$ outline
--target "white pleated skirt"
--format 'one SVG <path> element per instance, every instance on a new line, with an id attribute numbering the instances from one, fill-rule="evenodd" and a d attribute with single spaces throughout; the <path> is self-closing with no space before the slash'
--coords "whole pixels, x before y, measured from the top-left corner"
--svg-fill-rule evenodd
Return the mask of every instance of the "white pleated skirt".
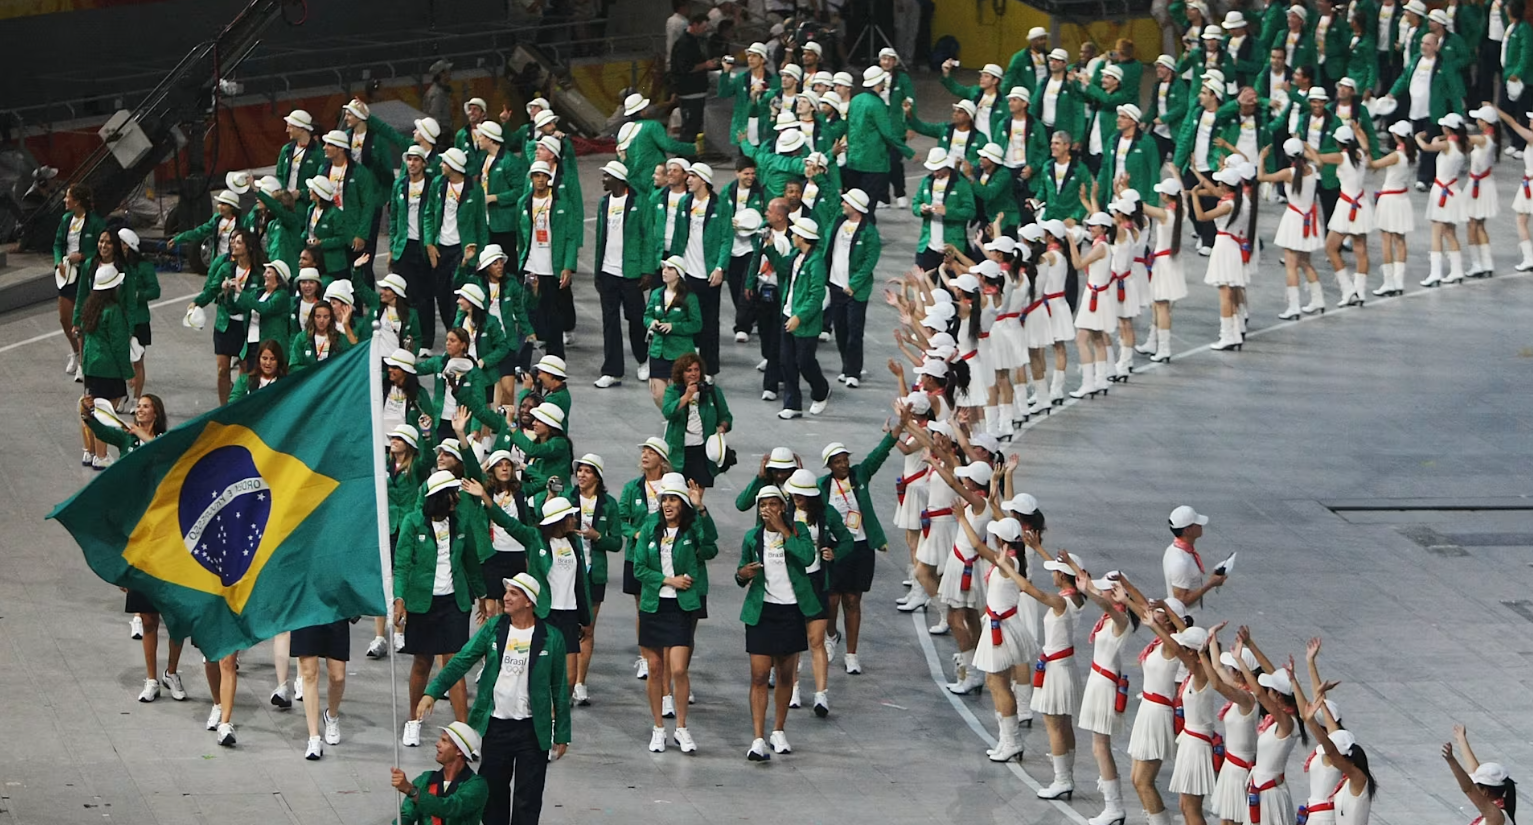
<path id="1" fill-rule="evenodd" d="M 1076 724 L 1083 730 L 1111 736 L 1121 734 L 1124 723 L 1124 714 L 1114 710 L 1118 686 L 1093 669 L 1087 676 Z"/>
<path id="2" fill-rule="evenodd" d="M 916 556 L 918 562 L 934 567 L 940 572 L 945 569 L 944 556 L 951 556 L 952 549 L 958 530 L 957 522 L 951 516 L 932 520 L 929 531 L 918 544 Z"/>
<path id="3" fill-rule="evenodd" d="M 1233 238 L 1223 235 L 1217 235 L 1209 257 L 1204 281 L 1206 285 L 1240 287 L 1244 287 L 1247 283 L 1244 264 L 1239 245 Z"/>
<path id="4" fill-rule="evenodd" d="M 1473 181 L 1465 187 L 1464 196 L 1468 199 L 1467 218 L 1481 220 L 1494 218 L 1499 215 L 1499 201 L 1496 183 L 1493 178 L 1488 177 L 1480 181 L 1478 198 L 1472 197 L 1473 187 Z"/>
<path id="5" fill-rule="evenodd" d="M 1238 767 L 1226 759 L 1218 773 L 1211 807 L 1217 818 L 1240 823 L 1248 814 L 1247 784 L 1249 775 L 1248 769 Z"/>
<path id="6" fill-rule="evenodd" d="M 1211 744 L 1184 732 L 1177 737 L 1174 766 L 1169 788 L 1172 793 L 1205 796 L 1212 795 L 1217 778 L 1212 765 L 1212 749 Z M 1293 822 L 1294 818 L 1290 815 L 1287 819 L 1271 820 L 1275 823 Z"/>
<path id="7" fill-rule="evenodd" d="M 1118 293 L 1116 284 L 1105 294 L 1110 300 L 1116 318 L 1136 318 L 1141 312 L 1144 304 L 1143 291 L 1137 279 L 1131 274 L 1122 281 L 1124 288 L 1124 300 L 1118 300 Z"/>
<path id="8" fill-rule="evenodd" d="M 976 556 L 972 564 L 969 587 L 964 589 L 963 574 L 964 564 L 952 549 L 948 549 L 937 591 L 937 598 L 950 608 L 958 609 L 982 607 L 984 603 L 984 568 L 988 563 Z"/>
<path id="9" fill-rule="evenodd" d="M 1304 214 L 1298 211 L 1296 207 L 1290 205 L 1285 207 L 1274 240 L 1274 245 L 1283 249 L 1296 252 L 1314 252 L 1324 248 L 1324 232 L 1320 223 L 1321 219 L 1318 210 L 1314 215 L 1309 236 L 1304 236 Z"/>
<path id="10" fill-rule="evenodd" d="M 1075 341 L 1076 335 L 1076 328 L 1070 309 L 1068 301 L 1063 297 L 1050 299 L 1047 305 L 1047 309 L 1040 309 L 1048 319 L 1053 342 L 1058 343 Z"/>
<path id="11" fill-rule="evenodd" d="M 1046 665 L 1044 686 L 1034 689 L 1029 705 L 1034 712 L 1049 715 L 1075 716 L 1077 710 L 1075 665 L 1073 656 L 1048 662 Z"/>
<path id="12" fill-rule="evenodd" d="M 1451 195 L 1445 199 L 1441 196 L 1442 188 L 1434 183 L 1428 190 L 1428 203 L 1426 215 L 1428 221 L 1452 224 L 1461 224 L 1467 220 L 1467 196 L 1459 186 L 1450 187 Z"/>
<path id="13" fill-rule="evenodd" d="M 1533 181 L 1525 185 L 1519 181 L 1513 203 L 1512 208 L 1514 212 L 1522 214 L 1533 214 L 1533 198 L 1529 198 L 1529 192 L 1533 187 Z"/>
<path id="14" fill-rule="evenodd" d="M 1326 229 L 1346 235 L 1367 235 L 1375 229 L 1372 201 L 1365 194 L 1359 194 L 1359 205 L 1356 212 L 1356 216 L 1352 217 L 1353 207 L 1345 201 L 1338 199 L 1335 211 L 1329 218 Z"/>
<path id="15" fill-rule="evenodd" d="M 1260 825 L 1271 825 L 1271 823 L 1281 823 L 1294 822 L 1296 818 L 1296 809 L 1291 797 L 1287 783 L 1260 792 L 1261 808 Z M 1246 825 L 1257 825 L 1251 821 L 1248 805 L 1243 805 L 1240 821 Z"/>
<path id="16" fill-rule="evenodd" d="M 1149 274 L 1149 291 L 1153 301 L 1176 302 L 1188 296 L 1185 275 L 1179 254 L 1155 258 L 1153 270 Z"/>
<path id="17" fill-rule="evenodd" d="M 1013 369 L 1023 366 L 1027 363 L 1027 339 L 1020 320 L 1016 318 L 1007 318 L 996 323 L 992 330 L 992 340 L 999 340 L 995 350 L 996 360 L 992 367 L 996 371 Z"/>
<path id="18" fill-rule="evenodd" d="M 1074 324 L 1076 330 L 1110 331 L 1116 327 L 1116 313 L 1114 307 L 1117 302 L 1115 288 L 1110 288 L 1097 294 L 1096 308 L 1092 309 L 1091 291 L 1089 287 L 1080 297 Z"/>
<path id="19" fill-rule="evenodd" d="M 1018 613 L 1000 621 L 1000 627 L 1002 642 L 999 646 L 994 643 L 988 614 L 981 614 L 979 639 L 973 657 L 973 666 L 986 673 L 1005 673 L 1015 666 L 1035 662 L 1038 655 L 1038 645 L 1028 633 L 1023 620 Z M 1031 678 L 1029 673 L 1025 678 Z"/>
<path id="20" fill-rule="evenodd" d="M 1375 205 L 1375 224 L 1381 232 L 1403 235 L 1413 232 L 1415 228 L 1414 213 L 1410 196 L 1405 193 L 1379 195 Z M 1533 214 L 1533 202 L 1530 202 L 1529 212 Z"/>
<path id="21" fill-rule="evenodd" d="M 908 530 L 920 529 L 921 513 L 926 506 L 927 496 L 927 477 L 924 477 L 916 483 L 907 487 L 903 501 L 897 504 L 893 522 L 897 528 Z"/>
<path id="22" fill-rule="evenodd" d="M 1176 743 L 1173 724 L 1174 710 L 1168 706 L 1142 700 L 1139 704 L 1130 736 L 1128 751 L 1132 759 L 1145 762 L 1169 760 L 1174 755 Z"/>

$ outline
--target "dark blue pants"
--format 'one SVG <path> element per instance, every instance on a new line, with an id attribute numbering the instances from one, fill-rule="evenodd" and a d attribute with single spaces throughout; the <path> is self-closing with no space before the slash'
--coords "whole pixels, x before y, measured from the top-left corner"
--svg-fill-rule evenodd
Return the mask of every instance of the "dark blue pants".
<path id="1" fill-rule="evenodd" d="M 603 334 L 603 361 L 600 374 L 620 378 L 624 377 L 626 360 L 623 351 L 623 319 L 626 315 L 628 344 L 637 363 L 643 363 L 648 359 L 643 318 L 644 308 L 644 293 L 639 278 L 630 279 L 604 272 L 595 276 L 595 284 L 600 300 Z"/>
<path id="2" fill-rule="evenodd" d="M 780 363 L 784 391 L 782 396 L 784 409 L 803 410 L 799 380 L 801 376 L 809 383 L 812 402 L 827 399 L 830 391 L 817 359 L 818 336 L 799 336 L 785 331 L 782 335 Z"/>
<path id="3" fill-rule="evenodd" d="M 456 317 L 457 309 L 455 291 L 453 284 L 457 270 L 462 260 L 462 245 L 438 246 L 438 264 L 430 270 L 436 307 L 444 329 L 450 329 Z M 428 331 L 424 316 L 429 315 L 431 311 L 430 303 L 416 303 L 422 309 L 419 313 L 422 317 L 422 333 L 428 342 L 427 346 L 434 348 L 435 335 L 434 326 Z M 416 300 L 412 294 L 411 301 Z"/>
<path id="4" fill-rule="evenodd" d="M 483 740 L 479 772 L 489 787 L 482 820 L 486 825 L 507 825 L 512 822 L 522 825 L 537 825 L 541 812 L 549 752 L 540 748 L 532 720 L 510 720 L 491 717 Z"/>
<path id="5" fill-rule="evenodd" d="M 830 305 L 827 311 L 832 322 L 836 345 L 841 357 L 841 373 L 850 378 L 860 379 L 863 366 L 863 343 L 867 306 L 866 301 L 856 301 L 839 288 L 830 286 Z"/>

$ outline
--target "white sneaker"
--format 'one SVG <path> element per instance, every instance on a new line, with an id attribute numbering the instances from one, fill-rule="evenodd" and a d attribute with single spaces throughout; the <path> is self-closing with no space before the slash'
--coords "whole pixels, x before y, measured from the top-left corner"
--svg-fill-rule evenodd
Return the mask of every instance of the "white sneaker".
<path id="1" fill-rule="evenodd" d="M 83 367 L 78 367 L 75 369 L 74 380 L 75 383 L 83 383 Z"/>
<path id="2" fill-rule="evenodd" d="M 768 390 L 762 391 L 761 400 L 769 402 L 775 402 L 778 398 L 778 393 Z"/>
<path id="3" fill-rule="evenodd" d="M 765 372 L 768 364 L 768 360 L 764 358 L 756 364 L 756 370 L 759 372 Z"/>
<path id="4" fill-rule="evenodd" d="M 696 704 L 695 692 L 689 687 L 688 704 L 691 705 Z"/>
<path id="5" fill-rule="evenodd" d="M 828 693 L 824 691 L 817 691 L 814 696 L 813 709 L 816 716 L 820 718 L 826 718 L 829 714 L 830 710 L 828 704 Z"/>
<path id="6" fill-rule="evenodd" d="M 792 688 L 792 691 L 788 707 L 796 709 L 801 707 L 801 701 L 799 684 L 795 682 Z"/>
<path id="7" fill-rule="evenodd" d="M 908 197 L 904 196 L 900 196 L 897 200 L 897 206 L 900 208 L 909 208 L 909 201 Z"/>
<path id="8" fill-rule="evenodd" d="M 928 631 L 930 635 L 947 635 L 950 631 L 950 627 L 947 620 L 944 616 L 938 623 L 929 627 Z"/>
<path id="9" fill-rule="evenodd" d="M 187 697 L 179 673 L 172 673 L 167 671 L 161 675 L 161 683 L 174 701 L 185 701 Z"/>
<path id="10" fill-rule="evenodd" d="M 777 415 L 778 418 L 782 420 L 792 420 L 802 417 L 802 412 L 798 410 L 788 409 L 782 409 Z"/>
<path id="11" fill-rule="evenodd" d="M 292 694 L 290 686 L 285 682 L 277 687 L 272 693 L 270 697 L 270 703 L 274 706 L 280 709 L 287 709 L 292 707 Z"/>
<path id="12" fill-rule="evenodd" d="M 311 761 L 317 761 L 321 759 L 323 754 L 323 744 L 320 736 L 310 736 L 308 740 L 305 759 Z"/>
<path id="13" fill-rule="evenodd" d="M 844 372 L 837 375 L 836 379 L 838 383 L 845 383 L 847 377 Z"/>
<path id="14" fill-rule="evenodd" d="M 734 339 L 736 343 L 747 343 L 749 340 L 749 333 L 742 331 L 737 331 L 735 334 Z"/>
<path id="15" fill-rule="evenodd" d="M 822 331 L 817 338 L 821 342 L 829 342 L 831 339 L 831 334 L 826 331 Z"/>
<path id="16" fill-rule="evenodd" d="M 385 636 L 376 636 L 368 648 L 366 654 L 366 658 L 376 659 L 380 659 L 386 656 L 388 652 L 388 644 Z"/>
<path id="17" fill-rule="evenodd" d="M 141 692 L 138 697 L 138 702 L 147 703 L 155 701 L 159 697 L 160 691 L 160 685 L 157 679 L 147 679 Z"/>
<path id="18" fill-rule="evenodd" d="M 144 627 L 141 617 L 137 615 L 133 615 L 130 619 L 130 638 L 137 640 L 142 639 L 144 635 Z"/>
<path id="19" fill-rule="evenodd" d="M 677 727 L 674 731 L 674 738 L 677 745 L 683 753 L 696 753 L 697 747 L 687 728 L 683 727 Z"/>
<path id="20" fill-rule="evenodd" d="M 824 645 L 827 656 L 827 663 L 833 663 L 836 657 L 840 639 L 837 635 L 826 633 Z"/>
<path id="21" fill-rule="evenodd" d="M 66 365 L 64 369 L 65 374 L 71 374 L 75 373 L 79 366 L 78 354 L 71 352 L 66 361 Z"/>
<path id="22" fill-rule="evenodd" d="M 1198 256 L 1207 257 L 1211 255 L 1212 247 L 1203 245 L 1199 245 L 1197 249 Z"/>
<path id="23" fill-rule="evenodd" d="M 225 747 L 234 747 L 236 744 L 235 729 L 232 723 L 222 723 L 217 726 L 217 735 L 216 740 L 218 745 Z"/>
<path id="24" fill-rule="evenodd" d="M 773 751 L 778 754 L 790 754 L 792 750 L 783 730 L 773 730 L 770 735 L 770 746 Z"/>
<path id="25" fill-rule="evenodd" d="M 753 742 L 747 753 L 747 759 L 751 761 L 769 761 L 771 757 L 766 741 L 760 738 L 756 738 Z"/>
<path id="26" fill-rule="evenodd" d="M 648 748 L 649 752 L 660 753 L 665 752 L 667 733 L 665 727 L 654 727 L 652 731 L 650 742 Z"/>
<path id="27" fill-rule="evenodd" d="M 603 389 L 622 384 L 622 379 L 617 377 L 606 375 L 601 375 L 594 383 L 594 387 Z"/>
<path id="28" fill-rule="evenodd" d="M 810 415 L 818 415 L 824 412 L 828 405 L 830 395 L 827 393 L 826 398 L 818 401 L 812 401 L 809 411 Z"/>
<path id="29" fill-rule="evenodd" d="M 215 703 L 211 709 L 205 725 L 206 730 L 212 731 L 217 730 L 221 721 L 221 706 Z"/>
<path id="30" fill-rule="evenodd" d="M 649 670 L 647 660 L 641 655 L 637 660 L 635 667 L 636 673 L 636 678 L 642 680 L 647 680 L 649 674 Z"/>
<path id="31" fill-rule="evenodd" d="M 113 464 L 113 460 L 109 454 L 108 456 L 93 457 L 92 464 L 93 469 L 98 471 L 107 469 Z"/>
<path id="32" fill-rule="evenodd" d="M 573 333 L 569 332 L 565 332 L 563 335 L 563 341 L 565 346 L 568 347 L 574 346 L 575 342 L 575 337 Z"/>
<path id="33" fill-rule="evenodd" d="M 846 386 L 849 388 L 858 388 L 860 385 L 860 380 L 856 377 L 848 377 L 845 382 Z"/>
<path id="34" fill-rule="evenodd" d="M 664 695 L 662 698 L 662 718 L 675 718 L 675 712 L 674 697 L 670 695 Z"/>
<path id="35" fill-rule="evenodd" d="M 572 692 L 572 698 L 577 705 L 582 706 L 589 706 L 589 698 L 586 686 L 582 683 L 578 683 L 574 685 Z"/>
<path id="36" fill-rule="evenodd" d="M 335 745 L 339 744 L 341 740 L 339 722 L 338 718 L 334 716 L 326 709 L 323 713 L 322 719 L 324 726 L 324 740 L 326 744 Z"/>
<path id="37" fill-rule="evenodd" d="M 650 377 L 650 371 L 648 361 L 638 366 L 637 375 L 638 380 L 643 381 L 648 381 Z"/>
<path id="38" fill-rule="evenodd" d="M 297 701 L 303 701 L 304 697 L 303 682 L 302 675 L 295 677 L 294 684 L 294 699 Z"/>
<path id="39" fill-rule="evenodd" d="M 81 462 L 82 466 L 88 467 L 92 466 L 92 459 L 94 458 L 94 454 L 88 450 L 84 450 L 82 453 L 82 458 Z"/>
<path id="40" fill-rule="evenodd" d="M 862 673 L 858 654 L 847 653 L 844 658 L 845 671 L 850 675 L 858 675 Z"/>
<path id="41" fill-rule="evenodd" d="M 419 747 L 420 741 L 421 722 L 417 720 L 410 720 L 405 723 L 401 740 L 402 746 L 409 747 Z"/>
<path id="42" fill-rule="evenodd" d="M 405 642 L 405 638 L 403 632 L 396 632 L 393 636 L 393 648 L 396 653 L 402 652 Z"/>

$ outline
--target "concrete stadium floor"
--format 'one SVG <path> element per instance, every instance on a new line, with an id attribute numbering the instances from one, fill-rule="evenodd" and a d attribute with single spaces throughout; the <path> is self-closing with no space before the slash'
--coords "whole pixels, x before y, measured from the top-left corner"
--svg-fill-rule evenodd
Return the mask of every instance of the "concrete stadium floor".
<path id="1" fill-rule="evenodd" d="M 1076 551 L 1092 570 L 1120 569 L 1157 592 L 1166 513 L 1185 502 L 1213 518 L 1202 548 L 1206 559 L 1241 553 L 1231 584 L 1209 598 L 1202 619 L 1248 625 L 1271 657 L 1298 656 L 1310 635 L 1326 637 L 1322 666 L 1382 783 L 1373 821 L 1391 825 L 1472 818 L 1437 753 L 1455 723 L 1467 724 L 1480 759 L 1506 761 L 1515 775 L 1533 763 L 1533 638 L 1530 606 L 1533 488 L 1533 280 L 1511 274 L 1517 258 L 1510 202 L 1519 163 L 1508 158 L 1497 171 L 1504 214 L 1493 222 L 1498 276 L 1429 292 L 1414 285 L 1426 272 L 1425 232 L 1410 237 L 1409 295 L 1286 325 L 1274 319 L 1282 304 L 1280 252 L 1268 247 L 1252 297 L 1251 335 L 1243 353 L 1206 352 L 1217 333 L 1216 297 L 1195 254 L 1186 253 L 1190 297 L 1176 308 L 1173 363 L 1139 371 L 1106 398 L 1070 404 L 1031 424 L 1007 448 L 1021 453 L 1023 483 L 1050 516 L 1049 545 Z M 1039 802 L 1032 791 L 1050 778 L 1043 727 L 1029 733 L 1022 765 L 992 765 L 982 753 L 994 726 L 988 696 L 953 697 L 941 688 L 953 642 L 924 633 L 925 618 L 893 611 L 906 560 L 898 535 L 866 602 L 860 678 L 832 665 L 830 719 L 794 710 L 787 730 L 796 752 L 764 764 L 748 763 L 747 664 L 731 571 L 748 518 L 728 506 L 765 449 L 786 443 L 812 463 L 825 442 L 845 440 L 859 455 L 878 440 L 893 390 L 885 364 L 894 316 L 875 296 L 868 329 L 868 377 L 857 391 L 836 385 L 827 413 L 786 424 L 758 397 L 757 344 L 724 343 L 721 384 L 737 417 L 732 442 L 743 461 L 708 495 L 723 536 L 711 614 L 699 630 L 691 727 L 701 752 L 648 754 L 643 684 L 633 679 L 633 605 L 614 588 L 599 622 L 590 707 L 576 709 L 571 752 L 550 770 L 544 815 L 546 823 L 790 821 L 809 823 L 1081 822 L 1101 809 L 1087 735 L 1080 736 L 1074 805 Z M 236 713 L 240 746 L 222 750 L 202 727 L 210 701 L 194 650 L 182 659 L 188 702 L 135 703 L 142 676 L 140 645 L 128 639 L 121 594 L 92 575 L 65 531 L 41 517 L 93 476 L 77 464 L 76 386 L 60 372 L 66 351 L 49 306 L 0 317 L 0 416 L 15 428 L 0 458 L 0 694 L 10 698 L 0 710 L 0 821 L 22 823 L 377 823 L 390 820 L 393 743 L 387 663 L 362 658 L 372 628 L 355 628 L 341 743 L 307 763 L 301 710 L 277 711 L 266 702 L 274 681 L 268 644 L 245 654 Z M 621 388 L 593 390 L 600 351 L 589 227 L 577 283 L 580 324 L 571 354 L 578 450 L 604 454 L 615 486 L 633 475 L 635 445 L 662 428 L 633 372 Z M 215 404 L 209 334 L 181 328 L 179 318 L 196 279 L 166 275 L 149 358 L 149 390 L 162 395 L 175 422 Z M 886 246 L 879 275 L 893 277 L 909 266 L 919 221 L 892 207 L 879 213 Z M 895 464 L 877 479 L 881 518 L 892 514 Z M 431 747 L 405 750 L 402 767 L 412 775 L 431 766 Z M 581 160 L 590 214 L 602 157 Z M 1298 801 L 1308 788 L 1297 755 L 1288 775 Z M 1271 239 L 1280 207 L 1263 204 L 1262 236 Z M 834 377 L 840 361 L 825 344 L 820 363 Z M 1117 743 L 1120 772 L 1127 775 L 1126 736 Z M 1331 304 L 1336 284 L 1320 264 Z M 1143 821 L 1130 791 L 1130 822 Z M 449 720 L 443 703 L 430 724 Z"/>

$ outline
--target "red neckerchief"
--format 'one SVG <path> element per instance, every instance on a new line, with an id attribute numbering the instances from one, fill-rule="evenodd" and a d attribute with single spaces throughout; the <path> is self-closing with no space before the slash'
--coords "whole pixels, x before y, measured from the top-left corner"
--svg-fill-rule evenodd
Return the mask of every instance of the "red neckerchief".
<path id="1" fill-rule="evenodd" d="M 1145 662 L 1150 656 L 1155 651 L 1161 646 L 1162 641 L 1158 636 L 1153 640 L 1140 653 L 1138 659 L 1141 664 Z"/>
<path id="2" fill-rule="evenodd" d="M 1204 565 L 1199 554 L 1192 545 L 1184 541 L 1180 536 L 1174 540 L 1173 545 L 1192 556 L 1201 574 L 1205 571 Z"/>
<path id="3" fill-rule="evenodd" d="M 1111 620 L 1111 613 L 1104 612 L 1094 626 L 1088 638 L 1088 643 L 1094 643 L 1097 634 L 1104 629 Z M 1115 605 L 1116 610 L 1121 611 L 1124 609 L 1122 605 Z"/>

